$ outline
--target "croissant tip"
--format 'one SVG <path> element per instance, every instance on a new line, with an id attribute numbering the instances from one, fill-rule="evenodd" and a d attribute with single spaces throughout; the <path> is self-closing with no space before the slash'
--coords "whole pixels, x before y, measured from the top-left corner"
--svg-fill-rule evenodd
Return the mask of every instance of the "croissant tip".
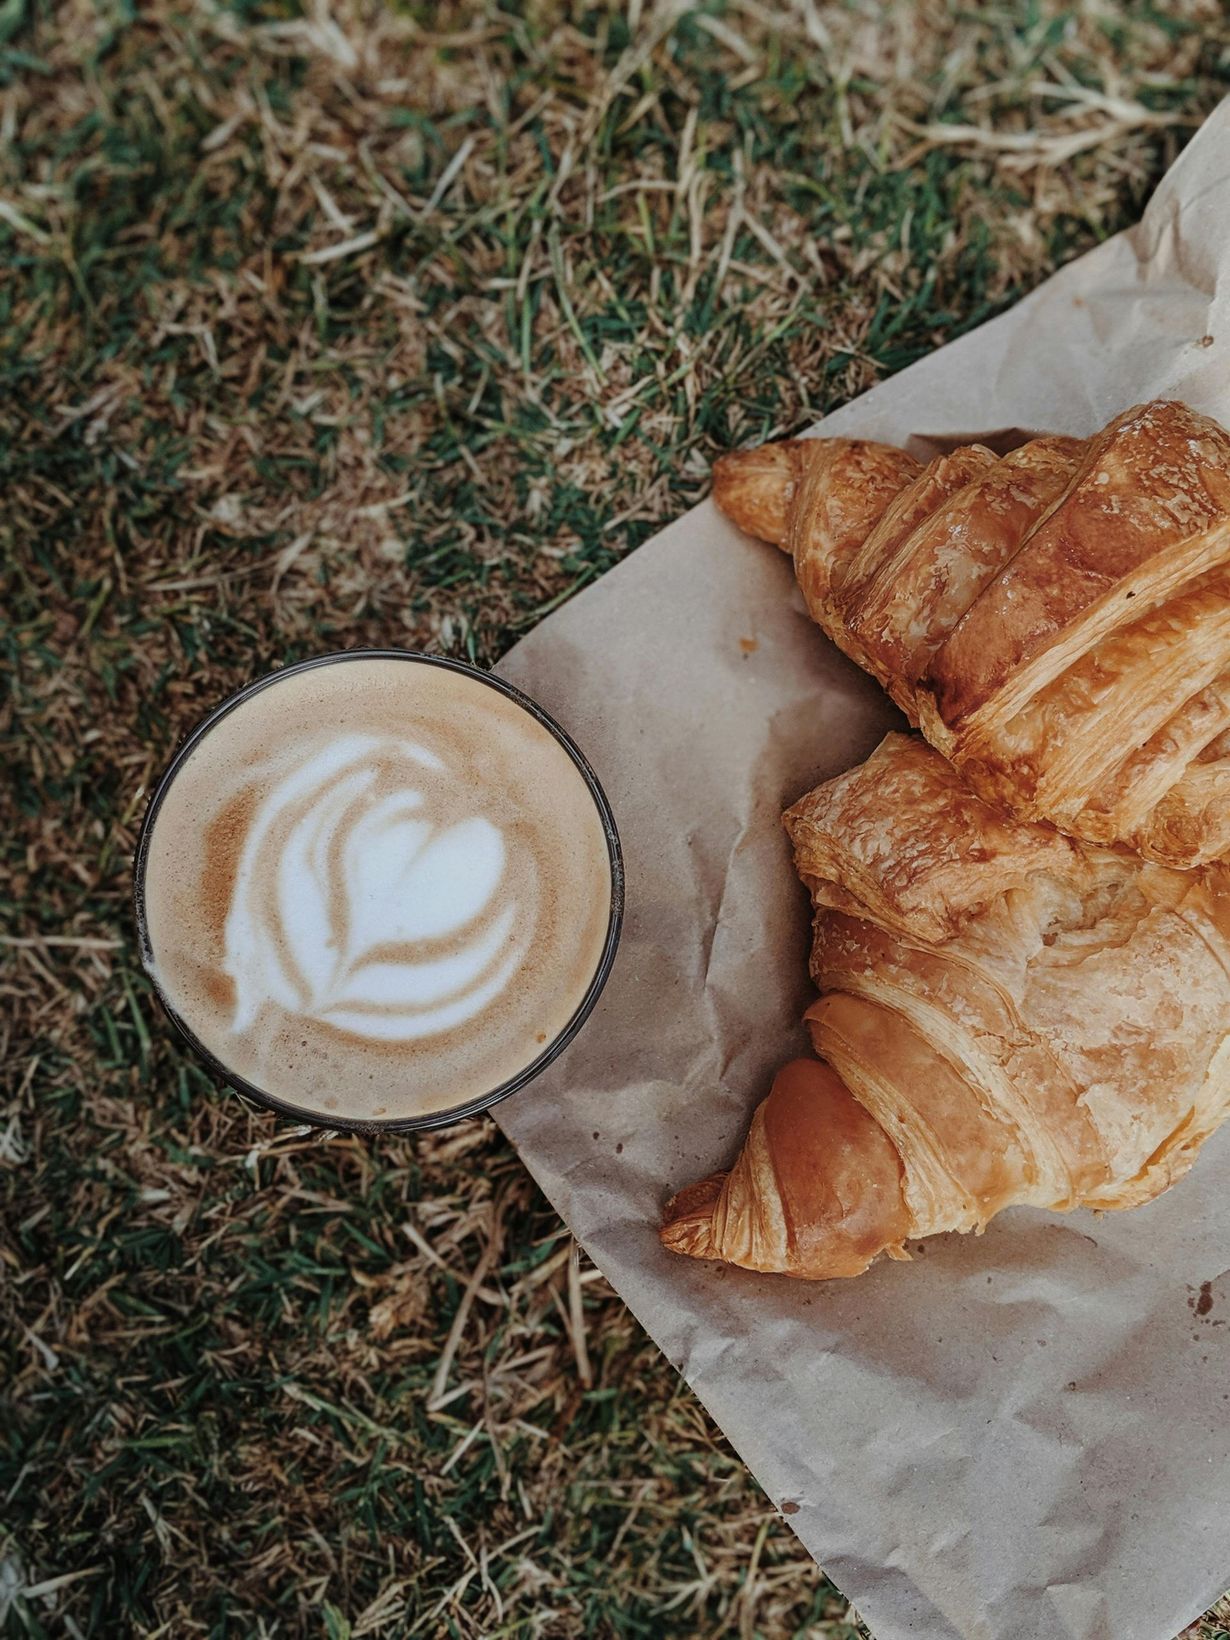
<path id="1" fill-rule="evenodd" d="M 798 471 L 797 440 L 787 440 L 750 449 L 731 451 L 717 458 L 713 470 L 713 494 L 717 505 L 738 527 L 759 538 L 780 545 L 786 535 L 789 505 Z"/>
<path id="2" fill-rule="evenodd" d="M 712 1235 L 713 1210 L 727 1177 L 726 1172 L 719 1172 L 685 1188 L 671 1197 L 664 1206 L 659 1235 L 662 1244 L 672 1251 L 697 1258 L 716 1257 Z"/>

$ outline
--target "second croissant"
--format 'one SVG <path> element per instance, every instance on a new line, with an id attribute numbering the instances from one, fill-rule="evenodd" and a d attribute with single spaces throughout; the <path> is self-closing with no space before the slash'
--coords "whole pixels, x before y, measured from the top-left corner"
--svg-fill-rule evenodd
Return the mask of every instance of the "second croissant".
<path id="1" fill-rule="evenodd" d="M 918 738 L 891 734 L 866 763 L 811 792 L 785 815 L 798 870 L 816 906 L 812 973 L 823 994 L 806 1016 L 819 1060 L 798 1060 L 781 1071 L 731 1170 L 685 1189 L 668 1205 L 661 1238 L 673 1251 L 816 1279 L 859 1274 L 880 1253 L 901 1257 L 908 1238 L 978 1229 L 1006 1206 L 1127 1208 L 1150 1200 L 1181 1176 L 1230 1109 L 1230 902 L 1224 866 L 1181 873 L 1003 817 L 968 789 L 950 764 Z"/>

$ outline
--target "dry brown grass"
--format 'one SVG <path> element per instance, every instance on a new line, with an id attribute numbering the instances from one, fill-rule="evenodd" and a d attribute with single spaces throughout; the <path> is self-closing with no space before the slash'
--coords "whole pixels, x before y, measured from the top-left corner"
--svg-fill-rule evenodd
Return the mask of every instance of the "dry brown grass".
<path id="1" fill-rule="evenodd" d="M 0 3 L 0 439 L 3 640 L 12 687 L 0 724 L 9 782 L 5 817 L 3 1303 L 10 1412 L 1 1431 L 0 1609 L 16 1635 L 854 1635 L 854 1620 L 596 1271 L 587 1267 L 492 1126 L 376 1146 L 293 1133 L 214 1090 L 166 1039 L 133 956 L 127 910 L 128 859 L 147 784 L 178 735 L 224 692 L 274 663 L 348 643 L 405 643 L 492 660 L 523 630 L 702 493 L 716 449 L 793 428 L 970 326 L 1136 215 L 1151 183 L 1227 84 L 1223 11 L 1214 0 L 1169 5 L 809 5 L 435 7 L 283 3 L 102 5 Z"/>

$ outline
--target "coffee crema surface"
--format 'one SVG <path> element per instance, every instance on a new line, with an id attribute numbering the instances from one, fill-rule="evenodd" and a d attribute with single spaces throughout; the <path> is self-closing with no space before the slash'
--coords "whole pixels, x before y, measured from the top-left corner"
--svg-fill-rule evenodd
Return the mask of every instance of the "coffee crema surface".
<path id="1" fill-rule="evenodd" d="M 602 961 L 612 907 L 611 856 L 602 816 L 583 776 L 555 735 L 500 690 L 460 671 L 411 659 L 355 656 L 281 674 L 217 718 L 175 771 L 152 823 L 143 875 L 148 967 L 171 1008 L 213 1057 L 243 1082 L 304 1111 L 361 1121 L 408 1118 L 456 1107 L 494 1091 L 537 1060 L 579 1009 Z"/>

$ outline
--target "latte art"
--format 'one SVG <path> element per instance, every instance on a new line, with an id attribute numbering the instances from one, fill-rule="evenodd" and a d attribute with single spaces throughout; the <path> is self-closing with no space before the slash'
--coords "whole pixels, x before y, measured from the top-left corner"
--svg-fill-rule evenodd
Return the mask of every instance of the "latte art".
<path id="1" fill-rule="evenodd" d="M 233 1079 L 304 1114 L 366 1122 L 417 1120 L 482 1099 L 517 1078 L 571 1028 L 602 967 L 616 896 L 608 831 L 590 786 L 563 744 L 523 706 L 477 675 L 408 658 L 360 653 L 278 673 L 220 713 L 180 758 L 153 809 L 138 874 L 144 960 L 175 1017 Z"/>
<path id="2" fill-rule="evenodd" d="M 231 907 L 225 925 L 225 970 L 236 985 L 234 1031 L 251 1024 L 264 1002 L 374 1040 L 407 1040 L 441 1033 L 474 1018 L 506 988 L 533 936 L 533 906 L 521 903 L 505 879 L 507 846 L 500 830 L 483 816 L 450 819 L 447 812 L 447 765 L 425 746 L 372 736 L 348 735 L 307 756 L 270 787 L 257 807 L 234 881 Z M 436 790 L 435 814 L 423 789 L 423 774 L 432 773 Z M 533 871 L 521 873 L 522 903 Z"/>

